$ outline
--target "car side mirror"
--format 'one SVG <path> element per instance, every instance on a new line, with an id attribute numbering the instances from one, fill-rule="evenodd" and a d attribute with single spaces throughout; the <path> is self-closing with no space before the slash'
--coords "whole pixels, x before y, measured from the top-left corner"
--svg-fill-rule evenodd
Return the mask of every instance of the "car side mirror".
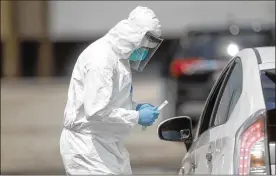
<path id="1" fill-rule="evenodd" d="M 179 142 L 184 142 L 186 146 L 187 150 L 191 145 L 193 140 L 192 133 L 192 121 L 190 117 L 186 116 L 180 116 L 178 117 L 173 117 L 166 120 L 160 123 L 158 127 L 158 135 L 161 140 Z"/>

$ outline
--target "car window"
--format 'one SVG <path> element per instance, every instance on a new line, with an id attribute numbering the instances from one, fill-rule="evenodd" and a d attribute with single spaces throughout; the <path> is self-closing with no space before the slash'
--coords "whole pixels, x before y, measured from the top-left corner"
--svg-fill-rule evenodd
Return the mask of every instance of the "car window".
<path id="1" fill-rule="evenodd" d="M 260 76 L 261 76 L 262 87 L 263 91 L 264 98 L 266 106 L 266 109 L 269 110 L 276 108 L 275 99 L 276 101 L 276 78 L 275 69 L 268 69 L 263 71 L 262 71 Z"/>
<path id="2" fill-rule="evenodd" d="M 237 102 L 240 97 L 242 90 L 243 83 L 242 70 L 242 66 L 241 62 L 239 58 L 235 58 L 235 64 L 233 68 L 230 72 L 229 77 L 225 79 L 223 85 L 220 90 L 220 91 L 212 116 L 212 122 L 210 123 L 210 127 L 217 126 L 223 124 L 227 121 L 233 110 Z"/>
<path id="3" fill-rule="evenodd" d="M 204 132 L 209 128 L 209 124 L 211 119 L 211 117 L 216 100 L 218 96 L 219 91 L 225 78 L 226 78 L 229 73 L 229 70 L 232 68 L 233 62 L 230 62 L 225 68 L 222 72 L 220 76 L 213 87 L 208 97 L 204 108 L 200 119 L 199 126 L 198 136 L 202 134 Z"/>

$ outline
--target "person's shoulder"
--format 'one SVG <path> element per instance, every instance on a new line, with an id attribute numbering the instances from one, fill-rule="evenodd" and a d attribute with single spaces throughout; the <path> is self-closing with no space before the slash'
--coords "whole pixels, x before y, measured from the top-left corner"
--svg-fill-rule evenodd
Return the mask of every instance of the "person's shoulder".
<path id="1" fill-rule="evenodd" d="M 103 69 L 107 68 L 109 69 L 113 69 L 116 63 L 114 57 L 112 57 L 113 54 L 110 49 L 110 46 L 105 43 L 104 41 L 98 40 L 88 46 L 81 54 L 80 56 L 84 65 L 86 69 L 86 70 L 97 69 Z"/>

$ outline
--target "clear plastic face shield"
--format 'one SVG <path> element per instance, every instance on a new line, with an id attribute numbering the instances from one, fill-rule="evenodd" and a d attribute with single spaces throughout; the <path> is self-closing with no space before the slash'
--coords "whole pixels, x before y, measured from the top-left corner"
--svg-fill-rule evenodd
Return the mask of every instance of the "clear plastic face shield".
<path id="1" fill-rule="evenodd" d="M 145 67 L 152 57 L 163 41 L 164 40 L 160 38 L 153 35 L 152 33 L 148 32 L 147 32 L 141 42 L 140 46 L 141 47 L 132 52 L 132 53 L 129 58 L 131 68 L 139 72 L 141 72 Z"/>

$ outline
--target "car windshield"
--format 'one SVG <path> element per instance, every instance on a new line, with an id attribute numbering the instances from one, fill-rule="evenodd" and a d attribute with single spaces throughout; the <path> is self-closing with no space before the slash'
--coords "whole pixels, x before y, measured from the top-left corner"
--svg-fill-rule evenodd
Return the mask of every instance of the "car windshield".
<path id="1" fill-rule="evenodd" d="M 224 59 L 222 58 L 229 59 L 234 55 L 240 50 L 244 48 L 256 47 L 261 46 L 269 46 L 273 45 L 273 40 L 272 33 L 269 31 L 258 32 L 250 31 L 241 32 L 237 35 L 232 35 L 231 33 L 223 31 L 221 32 L 195 33 L 187 36 L 190 37 L 184 37 L 179 43 L 176 54 L 174 56 L 175 59 L 183 58 L 196 57 L 203 57 L 207 59 Z"/>
<path id="2" fill-rule="evenodd" d="M 276 96 L 275 94 L 276 90 L 276 80 L 275 67 L 274 69 L 270 69 L 264 70 L 261 72 L 261 79 L 263 91 L 263 93 L 265 100 L 267 110 L 273 109 L 276 108 L 275 104 Z"/>

